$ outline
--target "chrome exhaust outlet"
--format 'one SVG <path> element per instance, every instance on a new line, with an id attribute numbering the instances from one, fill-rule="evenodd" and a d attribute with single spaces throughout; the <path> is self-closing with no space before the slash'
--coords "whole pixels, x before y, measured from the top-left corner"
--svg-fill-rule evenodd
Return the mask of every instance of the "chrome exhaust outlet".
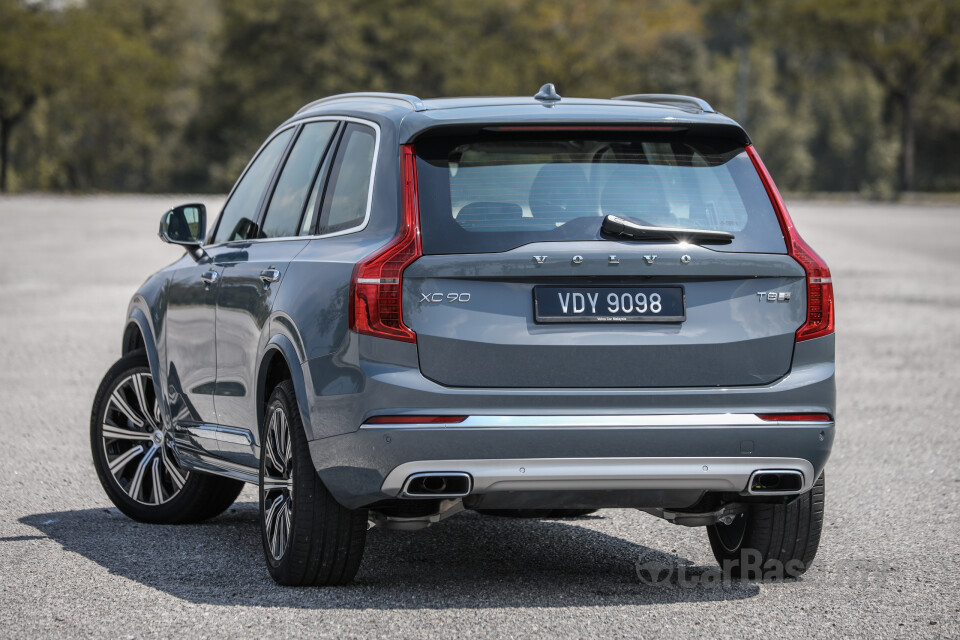
<path id="1" fill-rule="evenodd" d="M 472 486 L 472 478 L 469 474 L 462 472 L 428 472 L 412 474 L 407 478 L 401 491 L 401 497 L 410 498 L 452 498 L 465 497 L 470 493 Z"/>
<path id="2" fill-rule="evenodd" d="M 753 472 L 749 480 L 747 492 L 752 495 L 795 495 L 801 493 L 804 485 L 804 477 L 801 471 L 794 470 L 758 470 Z"/>
<path id="3" fill-rule="evenodd" d="M 447 487 L 447 478 L 444 476 L 428 476 L 422 479 L 422 484 L 423 488 L 426 492 L 438 494 L 443 493 Z"/>

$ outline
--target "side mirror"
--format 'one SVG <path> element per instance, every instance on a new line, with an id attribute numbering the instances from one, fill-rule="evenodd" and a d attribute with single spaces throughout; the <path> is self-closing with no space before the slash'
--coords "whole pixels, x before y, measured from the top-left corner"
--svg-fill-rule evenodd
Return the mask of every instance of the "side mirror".
<path id="1" fill-rule="evenodd" d="M 197 252 L 204 239 L 206 230 L 206 214 L 205 205 L 198 203 L 192 203 L 177 206 L 167 212 L 162 216 L 160 224 L 159 235 L 164 242 L 183 246 L 187 248 L 192 254 Z"/>

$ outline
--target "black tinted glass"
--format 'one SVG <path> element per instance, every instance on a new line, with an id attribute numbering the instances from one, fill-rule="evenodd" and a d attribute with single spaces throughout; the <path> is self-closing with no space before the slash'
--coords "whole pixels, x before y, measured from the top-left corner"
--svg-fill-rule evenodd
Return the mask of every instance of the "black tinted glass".
<path id="1" fill-rule="evenodd" d="M 336 146 L 336 136 L 334 133 L 333 139 L 330 143 L 329 148 L 324 157 L 322 164 L 317 172 L 317 176 L 311 189 L 309 198 L 306 207 L 300 230 L 300 235 L 309 235 L 314 233 L 314 228 L 319 212 L 322 195 L 328 181 L 329 172 L 329 168 L 332 163 Z"/>
<path id="2" fill-rule="evenodd" d="M 777 219 L 764 187 L 742 145 L 723 139 L 616 137 L 574 138 L 539 135 L 528 139 L 480 137 L 459 140 L 439 139 L 418 143 L 418 180 L 423 248 L 427 254 L 501 252 L 534 242 L 600 239 L 600 223 L 607 214 L 624 217 L 644 225 L 728 231 L 735 234 L 734 242 L 717 250 L 785 253 L 785 247 Z"/>
<path id="3" fill-rule="evenodd" d="M 339 147 L 338 156 L 332 169 L 321 218 L 321 233 L 332 233 L 359 225 L 366 216 L 376 139 L 374 129 L 351 122 L 347 127 Z"/>
<path id="4" fill-rule="evenodd" d="M 299 135 L 285 163 L 270 201 L 260 234 L 261 238 L 287 237 L 297 235 L 304 204 L 311 187 L 317 177 L 320 161 L 329 144 L 337 125 L 333 120 L 306 124 Z"/>
<path id="5" fill-rule="evenodd" d="M 253 238 L 257 236 L 256 218 L 260 201 L 264 191 L 269 182 L 293 132 L 291 128 L 282 132 L 270 141 L 253 162 L 237 186 L 223 210 L 218 226 L 214 243 L 219 243 Z"/>

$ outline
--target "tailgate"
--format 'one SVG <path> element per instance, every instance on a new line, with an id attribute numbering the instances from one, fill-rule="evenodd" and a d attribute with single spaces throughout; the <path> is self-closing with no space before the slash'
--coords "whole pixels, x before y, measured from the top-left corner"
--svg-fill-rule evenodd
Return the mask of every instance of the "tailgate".
<path id="1" fill-rule="evenodd" d="M 741 141 L 688 136 L 686 132 L 584 132 L 563 130 L 507 135 L 441 136 L 416 142 L 421 235 L 424 255 L 403 272 L 403 320 L 417 335 L 421 371 L 427 378 L 448 386 L 574 388 L 742 386 L 771 383 L 790 371 L 796 330 L 805 319 L 805 272 L 788 254 L 775 211 Z M 646 226 L 723 231 L 734 235 L 726 244 L 691 244 L 675 240 L 625 240 L 604 235 L 600 225 L 606 215 L 616 215 Z"/>

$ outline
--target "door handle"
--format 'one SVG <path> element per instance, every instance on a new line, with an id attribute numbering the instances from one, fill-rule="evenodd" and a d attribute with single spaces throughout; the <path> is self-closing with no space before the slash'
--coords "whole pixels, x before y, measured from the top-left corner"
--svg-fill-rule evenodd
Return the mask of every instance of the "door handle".
<path id="1" fill-rule="evenodd" d="M 266 269 L 260 272 L 260 278 L 264 283 L 268 283 L 277 282 L 280 278 L 281 274 L 279 270 L 272 268 Z"/>
<path id="2" fill-rule="evenodd" d="M 210 270 L 201 274 L 201 279 L 205 284 L 210 285 L 215 284 L 220 279 L 220 275 L 217 271 Z"/>

